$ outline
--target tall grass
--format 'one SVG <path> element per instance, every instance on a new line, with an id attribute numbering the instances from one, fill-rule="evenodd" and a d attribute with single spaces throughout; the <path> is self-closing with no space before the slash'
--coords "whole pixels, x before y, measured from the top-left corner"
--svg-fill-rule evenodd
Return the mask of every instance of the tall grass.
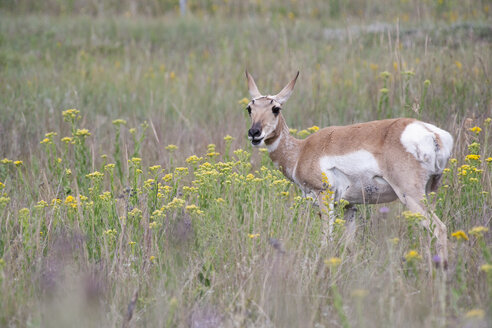
<path id="1" fill-rule="evenodd" d="M 427 25 L 389 23 L 381 29 L 352 29 L 344 22 L 306 14 L 263 14 L 254 10 L 243 20 L 219 7 L 217 14 L 194 14 L 180 20 L 169 14 L 153 18 L 138 16 L 50 16 L 42 15 L 0 16 L 0 326 L 304 326 L 488 326 L 491 321 L 492 271 L 490 221 L 492 217 L 490 125 L 491 107 L 490 69 L 492 32 L 483 3 L 476 2 L 477 22 L 448 25 L 441 15 L 426 9 Z M 299 68 L 302 74 L 284 113 L 293 133 L 302 138 L 316 130 L 312 125 L 346 124 L 386 117 L 419 117 L 451 132 L 455 138 L 454 155 L 438 192 L 429 196 L 429 204 L 449 227 L 450 269 L 441 271 L 431 235 L 420 227 L 418 218 L 398 204 L 359 207 L 355 240 L 348 245 L 345 222 L 337 221 L 334 240 L 324 244 L 318 209 L 275 169 L 263 151 L 252 150 L 244 136 L 249 123 L 242 100 L 247 94 L 243 69 L 253 72 L 261 90 L 277 92 Z M 363 22 L 370 24 L 382 16 L 368 13 Z M 289 4 L 302 11 L 307 1 Z M 7 10 L 25 13 L 27 6 Z M 467 16 L 453 3 L 460 17 Z M 335 10 L 334 1 L 324 9 Z M 349 6 L 340 2 L 341 13 Z M 331 22 L 340 29 L 326 28 Z"/>

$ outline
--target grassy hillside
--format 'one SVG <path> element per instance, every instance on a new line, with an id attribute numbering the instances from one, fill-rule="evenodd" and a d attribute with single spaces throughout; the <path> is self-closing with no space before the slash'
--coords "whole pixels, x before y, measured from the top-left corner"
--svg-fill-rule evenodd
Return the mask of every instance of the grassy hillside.
<path id="1" fill-rule="evenodd" d="M 164 1 L 132 2 L 48 1 L 38 4 L 26 1 L 0 1 L 0 285 L 0 326 L 39 327 L 98 326 L 171 326 L 381 327 L 490 326 L 492 319 L 491 205 L 492 29 L 488 2 L 402 1 L 392 6 L 386 1 L 363 4 L 358 2 L 260 1 L 192 1 L 186 17 L 178 17 L 176 3 Z M 416 117 L 450 131 L 455 139 L 455 148 L 439 192 L 430 196 L 429 205 L 448 226 L 450 254 L 449 270 L 440 270 L 431 234 L 420 227 L 418 218 L 398 203 L 359 207 L 355 240 L 348 244 L 345 222 L 337 222 L 334 239 L 326 244 L 318 209 L 274 168 L 265 152 L 251 148 L 245 136 L 250 123 L 244 108 L 248 96 L 244 74 L 245 67 L 254 75 L 261 92 L 276 93 L 300 70 L 297 86 L 283 113 L 293 133 L 301 139 L 316 131 L 316 126 L 340 125 L 390 117 Z"/>

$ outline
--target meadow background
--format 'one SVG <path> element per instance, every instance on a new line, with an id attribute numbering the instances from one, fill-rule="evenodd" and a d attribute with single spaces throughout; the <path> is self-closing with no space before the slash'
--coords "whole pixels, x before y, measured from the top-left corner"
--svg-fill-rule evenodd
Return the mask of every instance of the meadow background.
<path id="1" fill-rule="evenodd" d="M 181 16 L 178 1 L 0 0 L 0 326 L 5 327 L 371 327 L 482 327 L 492 326 L 491 192 L 492 40 L 491 1 L 438 1 L 204 0 L 188 1 L 187 15 Z M 273 167 L 264 151 L 252 149 L 245 136 L 250 123 L 245 110 L 248 94 L 243 70 L 251 71 L 262 93 L 276 93 L 300 70 L 295 92 L 282 111 L 293 133 L 302 139 L 319 128 L 391 117 L 416 117 L 450 131 L 455 139 L 455 148 L 440 190 L 429 197 L 429 204 L 448 227 L 450 268 L 442 272 L 430 233 L 419 227 L 419 219 L 398 203 L 358 207 L 356 240 L 348 245 L 344 221 L 337 221 L 334 240 L 324 244 L 318 209 Z"/>

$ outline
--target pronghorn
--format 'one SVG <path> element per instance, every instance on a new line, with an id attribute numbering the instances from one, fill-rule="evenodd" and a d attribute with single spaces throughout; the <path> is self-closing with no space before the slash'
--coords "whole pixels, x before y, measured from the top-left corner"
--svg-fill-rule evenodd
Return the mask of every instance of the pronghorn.
<path id="1" fill-rule="evenodd" d="M 423 215 L 422 224 L 433 233 L 437 240 L 437 251 L 445 266 L 447 265 L 447 228 L 436 215 L 428 211 L 423 201 L 428 192 L 437 190 L 443 172 L 452 151 L 453 139 L 449 133 L 433 125 L 409 118 L 387 119 L 345 126 L 333 126 L 322 129 L 303 140 L 297 139 L 290 135 L 289 130 L 281 112 L 282 107 L 291 95 L 299 74 L 276 95 L 261 95 L 252 76 L 246 71 L 249 92 L 252 98 L 246 108 L 252 120 L 252 125 L 248 132 L 248 137 L 254 147 L 266 146 L 272 161 L 288 179 L 297 184 L 305 195 L 312 195 L 321 207 L 323 203 L 321 198 L 327 185 L 323 181 L 323 173 L 328 180 L 331 190 L 334 194 L 334 201 L 345 200 L 352 204 L 391 202 L 398 199 L 412 211 Z M 353 215 L 350 205 L 346 214 Z M 332 227 L 333 216 L 329 220 Z"/>

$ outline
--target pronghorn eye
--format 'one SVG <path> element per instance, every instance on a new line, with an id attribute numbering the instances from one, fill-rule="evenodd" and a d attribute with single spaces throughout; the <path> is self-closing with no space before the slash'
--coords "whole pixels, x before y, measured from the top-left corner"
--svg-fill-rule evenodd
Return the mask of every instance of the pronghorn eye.
<path id="1" fill-rule="evenodd" d="M 272 109 L 272 111 L 274 115 L 278 115 L 281 109 L 281 108 L 277 106 L 273 106 Z"/>
<path id="2" fill-rule="evenodd" d="M 251 115 L 251 107 L 249 106 L 245 109 L 247 110 L 249 115 Z"/>

